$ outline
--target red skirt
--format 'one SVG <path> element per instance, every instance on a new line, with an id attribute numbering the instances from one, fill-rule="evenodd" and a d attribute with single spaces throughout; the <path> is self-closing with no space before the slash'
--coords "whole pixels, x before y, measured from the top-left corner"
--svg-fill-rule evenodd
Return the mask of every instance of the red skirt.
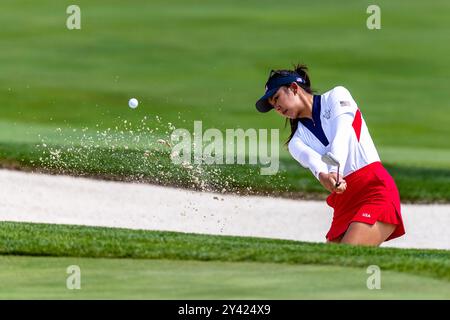
<path id="1" fill-rule="evenodd" d="M 374 162 L 352 173 L 345 177 L 347 188 L 342 194 L 333 193 L 327 197 L 327 204 L 334 209 L 333 219 L 331 227 L 326 237 L 329 241 L 335 240 L 345 233 L 349 226 L 353 222 L 361 222 L 373 225 L 377 221 L 396 225 L 396 228 L 386 241 L 402 236 L 405 232 L 404 226 L 401 214 L 400 195 L 393 179 L 380 162 Z"/>

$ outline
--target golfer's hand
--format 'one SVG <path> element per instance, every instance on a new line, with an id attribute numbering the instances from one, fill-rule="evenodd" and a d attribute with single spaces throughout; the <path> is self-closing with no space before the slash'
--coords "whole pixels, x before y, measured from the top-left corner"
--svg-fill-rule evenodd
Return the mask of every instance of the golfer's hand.
<path id="1" fill-rule="evenodd" d="M 346 189 L 347 185 L 345 181 L 345 180 L 340 177 L 340 183 L 338 187 L 336 187 L 337 174 L 335 173 L 327 173 L 321 172 L 319 175 L 319 179 L 324 188 L 331 192 L 335 192 L 339 194 L 344 192 Z"/>

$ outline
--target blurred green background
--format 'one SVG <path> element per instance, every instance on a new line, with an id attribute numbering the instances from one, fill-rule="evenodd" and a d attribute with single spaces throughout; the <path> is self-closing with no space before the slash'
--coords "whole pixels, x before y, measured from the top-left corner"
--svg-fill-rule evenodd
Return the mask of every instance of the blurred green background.
<path id="1" fill-rule="evenodd" d="M 450 5 L 449 1 L 377 1 L 381 11 L 381 30 L 369 30 L 366 26 L 368 1 L 286 1 L 281 3 L 272 1 L 76 1 L 81 10 L 81 30 L 66 29 L 67 9 L 72 1 L 43 1 L 3 0 L 0 6 L 0 30 L 2 39 L 0 85 L 0 160 L 3 166 L 45 168 L 79 174 L 114 175 L 124 179 L 131 176 L 152 182 L 191 186 L 191 181 L 171 165 L 166 152 L 152 143 L 155 139 L 168 136 L 170 125 L 193 130 L 193 120 L 203 120 L 203 128 L 280 128 L 281 172 L 275 177 L 260 176 L 259 171 L 250 166 L 219 167 L 219 174 L 206 179 L 231 180 L 230 185 L 239 189 L 251 188 L 256 191 L 289 192 L 302 196 L 310 194 L 320 197 L 326 193 L 308 170 L 303 169 L 289 156 L 283 144 L 290 131 L 276 113 L 260 114 L 255 111 L 254 102 L 263 92 L 268 72 L 273 68 L 289 68 L 294 63 L 303 62 L 309 65 L 313 86 L 320 94 L 340 84 L 348 88 L 359 105 L 383 161 L 398 183 L 404 201 L 450 201 L 450 163 L 450 83 L 450 27 L 448 23 Z M 61 151 L 66 160 L 56 164 L 42 149 L 42 142 Z M 148 161 L 141 156 L 146 142 L 155 153 Z M 75 155 L 70 147 L 89 143 L 91 147 Z M 141 102 L 136 110 L 129 109 L 127 101 L 134 96 Z M 175 173 L 167 176 L 154 167 L 156 163 Z M 141 140 L 134 141 L 137 131 Z"/>

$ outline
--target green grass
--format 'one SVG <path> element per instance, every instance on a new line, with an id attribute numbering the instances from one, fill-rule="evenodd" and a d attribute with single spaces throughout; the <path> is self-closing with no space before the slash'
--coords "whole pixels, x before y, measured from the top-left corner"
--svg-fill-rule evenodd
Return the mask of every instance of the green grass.
<path id="1" fill-rule="evenodd" d="M 131 259 L 111 259 L 97 258 L 0 256 L 0 284 L 0 299 L 183 299 L 319 299 L 448 299 L 450 295 L 450 283 L 425 277 L 390 271 L 381 270 L 381 290 L 371 290 L 367 289 L 367 278 L 372 275 L 366 272 L 366 268 L 270 263 L 242 262 L 198 261 Z M 80 267 L 80 290 L 68 290 L 66 284 L 68 276 L 67 268 L 74 265 Z"/>
<path id="2" fill-rule="evenodd" d="M 114 258 L 185 260 L 209 261 L 275 263 L 296 265 L 301 264 L 322 265 L 357 268 L 366 268 L 370 265 L 378 265 L 381 269 L 435 278 L 444 281 L 450 281 L 450 251 L 359 247 L 340 245 L 257 238 L 189 234 L 170 232 L 146 231 L 92 227 L 5 222 L 0 222 L 0 255 L 13 255 L 69 257 Z"/>
<path id="3" fill-rule="evenodd" d="M 169 137 L 172 125 L 192 131 L 193 121 L 202 120 L 204 129 L 254 128 L 281 129 L 280 140 L 284 141 L 288 133 L 283 127 L 284 121 L 274 113 L 257 114 L 253 103 L 261 95 L 268 71 L 272 68 L 284 68 L 302 60 L 310 66 L 314 86 L 320 93 L 342 84 L 349 89 L 358 103 L 383 161 L 397 183 L 403 201 L 424 202 L 450 202 L 450 113 L 450 87 L 449 2 L 444 0 L 422 1 L 377 1 L 382 11 L 382 30 L 370 31 L 366 28 L 366 8 L 371 2 L 354 0 L 339 4 L 330 0 L 318 2 L 291 0 L 283 4 L 267 1 L 184 1 L 138 0 L 127 3 L 120 1 L 78 0 L 82 13 L 82 30 L 70 31 L 65 28 L 67 1 L 3 0 L 0 12 L 2 39 L 0 85 L 0 166 L 124 180 L 137 180 L 204 190 L 225 190 L 230 192 L 279 194 L 305 198 L 324 198 L 327 194 L 309 172 L 300 167 L 280 144 L 280 172 L 275 176 L 260 176 L 258 166 L 241 165 L 178 167 L 170 163 L 168 150 L 157 144 L 156 139 Z M 199 292 L 191 292 L 192 297 L 207 297 L 203 291 L 217 278 L 217 291 L 208 291 L 208 297 L 266 297 L 263 292 L 272 292 L 282 297 L 352 297 L 356 295 L 369 298 L 412 297 L 445 298 L 450 278 L 449 251 L 350 247 L 264 239 L 239 238 L 98 228 L 22 224 L 1 222 L 0 230 L 0 261 L 2 265 L 0 297 L 184 297 L 186 288 L 168 280 L 181 280 L 197 285 Z M 361 275 L 370 264 L 379 264 L 387 280 L 385 290 L 371 293 L 363 287 L 365 281 L 352 279 L 353 272 Z M 74 261 L 85 266 L 86 285 L 81 292 L 70 292 L 60 287 L 64 282 L 64 267 Z M 126 106 L 130 97 L 137 97 L 141 103 L 135 111 Z M 159 273 L 146 273 L 147 268 L 156 268 Z M 324 282 L 314 279 L 327 279 L 328 287 L 321 287 Z M 18 257 L 14 255 L 47 256 L 43 257 Z M 143 292 L 140 280 L 147 286 Z M 341 280 L 349 284 L 343 288 Z"/>
<path id="4" fill-rule="evenodd" d="M 168 124 L 192 130 L 193 120 L 203 120 L 203 129 L 266 128 L 281 129 L 281 141 L 289 134 L 283 127 L 284 121 L 275 114 L 257 114 L 253 103 L 261 95 L 268 71 L 272 68 L 289 67 L 293 62 L 304 61 L 311 67 L 313 85 L 320 93 L 338 85 L 346 86 L 359 104 L 381 157 L 398 184 L 402 200 L 418 202 L 450 201 L 450 126 L 449 103 L 450 43 L 448 39 L 450 6 L 447 1 L 378 1 L 382 14 L 382 30 L 370 31 L 366 27 L 368 1 L 353 0 L 338 4 L 332 1 L 289 1 L 282 6 L 269 1 L 177 1 L 173 2 L 137 0 L 130 3 L 116 0 L 105 6 L 102 1 L 77 1 L 82 11 L 82 30 L 69 31 L 65 28 L 67 1 L 4 0 L 0 14 L 4 49 L 0 53 L 3 68 L 0 77 L 0 165 L 38 168 L 64 173 L 93 175 L 121 179 L 140 179 L 152 182 L 198 188 L 198 175 L 173 166 L 155 141 L 169 136 Z M 206 180 L 209 188 L 258 192 L 291 193 L 295 196 L 324 198 L 326 193 L 310 173 L 299 166 L 281 146 L 281 172 L 275 177 L 259 176 L 258 166 L 226 166 L 202 169 L 200 180 Z M 127 107 L 129 97 L 137 97 L 141 104 L 135 111 Z M 156 151 L 151 161 L 141 158 L 145 150 Z M 49 151 L 62 151 L 62 159 L 54 159 Z M 152 167 L 156 162 L 163 167 Z"/>
<path id="5" fill-rule="evenodd" d="M 450 290 L 450 252 L 442 250 L 427 250 L 355 247 L 343 245 L 308 243 L 292 241 L 256 238 L 221 236 L 76 226 L 5 222 L 0 222 L 0 299 L 448 299 Z M 367 268 L 372 265 L 380 266 L 381 273 L 381 290 L 368 290 L 367 285 Z M 79 266 L 81 273 L 81 290 L 69 290 L 66 286 L 68 266 Z"/>

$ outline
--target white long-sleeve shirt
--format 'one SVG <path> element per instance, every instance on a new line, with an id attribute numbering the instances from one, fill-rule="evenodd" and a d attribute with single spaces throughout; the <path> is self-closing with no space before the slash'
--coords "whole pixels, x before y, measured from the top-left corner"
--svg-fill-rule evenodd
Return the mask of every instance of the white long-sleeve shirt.
<path id="1" fill-rule="evenodd" d="M 309 168 L 318 180 L 320 172 L 337 172 L 337 167 L 329 166 L 322 161 L 322 155 L 330 151 L 340 161 L 340 174 L 344 177 L 357 170 L 369 164 L 380 160 L 379 156 L 362 115 L 356 103 L 347 89 L 340 85 L 320 95 L 314 95 L 312 112 L 313 120 L 306 118 L 301 118 L 297 129 L 288 145 L 289 151 L 294 158 L 305 168 Z"/>

